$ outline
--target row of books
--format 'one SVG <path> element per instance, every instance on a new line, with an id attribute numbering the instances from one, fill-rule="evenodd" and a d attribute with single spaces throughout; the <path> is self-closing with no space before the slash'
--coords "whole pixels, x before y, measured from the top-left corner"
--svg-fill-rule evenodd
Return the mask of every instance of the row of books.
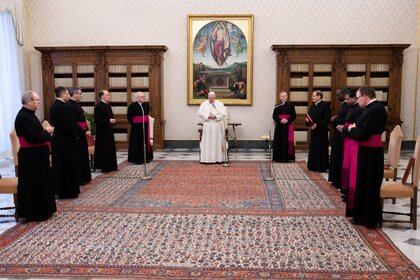
<path id="1" fill-rule="evenodd" d="M 114 138 L 116 142 L 123 142 L 127 141 L 128 138 L 127 133 L 114 133 Z"/>
<path id="2" fill-rule="evenodd" d="M 331 86 L 331 76 L 315 76 L 317 77 L 313 77 L 313 85 L 316 86 Z"/>
<path id="3" fill-rule="evenodd" d="M 72 74 L 72 65 L 56 65 L 58 66 L 54 66 L 54 73 L 57 74 Z"/>
<path id="4" fill-rule="evenodd" d="M 363 75 L 364 76 L 351 77 L 347 77 L 347 86 L 361 86 L 365 84 L 365 76 Z"/>
<path id="5" fill-rule="evenodd" d="M 307 76 L 303 76 L 305 77 L 295 78 L 290 78 L 290 85 L 291 87 L 296 86 L 308 86 L 309 82 L 309 80 Z"/>
<path id="6" fill-rule="evenodd" d="M 134 88 L 141 87 L 149 87 L 149 78 L 147 77 L 131 77 L 132 87 L 136 87 Z"/>
<path id="7" fill-rule="evenodd" d="M 347 64 L 347 72 L 365 72 L 366 70 L 366 64 Z"/>
<path id="8" fill-rule="evenodd" d="M 314 72 L 332 72 L 332 64 L 314 64 Z"/>
<path id="9" fill-rule="evenodd" d="M 371 72 L 389 72 L 389 64 L 371 64 L 370 69 Z"/>
<path id="10" fill-rule="evenodd" d="M 290 71 L 293 72 L 309 72 L 309 65 L 307 64 L 291 64 L 290 67 Z"/>
<path id="11" fill-rule="evenodd" d="M 132 65 L 131 68 L 131 72 L 134 73 L 148 73 L 149 71 L 149 65 Z"/>
<path id="12" fill-rule="evenodd" d="M 81 102 L 95 102 L 95 96 L 96 96 L 95 92 L 84 92 L 83 91 L 82 96 Z"/>
<path id="13" fill-rule="evenodd" d="M 94 78 L 77 78 L 77 82 L 79 87 L 89 87 L 93 88 L 94 86 Z"/>
<path id="14" fill-rule="evenodd" d="M 69 87 L 73 86 L 73 79 L 71 78 L 55 78 L 54 81 L 55 87 L 61 86 L 65 87 Z"/>
<path id="15" fill-rule="evenodd" d="M 111 73 L 126 73 L 127 71 L 127 65 L 109 65 L 108 68 L 108 72 Z"/>
<path id="16" fill-rule="evenodd" d="M 82 108 L 86 113 L 90 114 L 94 114 L 94 106 L 82 106 Z"/>
<path id="17" fill-rule="evenodd" d="M 388 86 L 389 82 L 389 78 L 387 77 L 383 77 L 379 78 L 375 77 L 376 78 L 370 78 L 370 86 Z"/>
<path id="18" fill-rule="evenodd" d="M 113 114 L 115 114 L 122 115 L 127 114 L 127 106 L 111 106 Z"/>
<path id="19" fill-rule="evenodd" d="M 125 77 L 109 77 L 109 86 L 112 87 L 127 87 L 127 78 Z"/>
<path id="20" fill-rule="evenodd" d="M 310 97 L 309 92 L 307 91 L 291 91 L 290 94 L 289 100 L 292 102 L 307 102 Z M 330 101 L 331 99 L 331 91 L 323 91 L 323 100 L 326 101 Z"/>
<path id="21" fill-rule="evenodd" d="M 377 100 L 380 101 L 387 101 L 388 99 L 388 92 L 380 91 L 375 91 Z"/>
<path id="22" fill-rule="evenodd" d="M 94 73 L 95 69 L 95 65 L 89 64 L 91 65 L 77 65 L 77 73 Z"/>

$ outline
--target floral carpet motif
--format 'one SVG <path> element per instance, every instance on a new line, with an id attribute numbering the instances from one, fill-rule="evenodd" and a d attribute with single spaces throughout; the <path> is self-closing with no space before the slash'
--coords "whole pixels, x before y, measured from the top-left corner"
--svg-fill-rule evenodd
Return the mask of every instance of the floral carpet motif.
<path id="1" fill-rule="evenodd" d="M 42 223 L 19 224 L 0 236 L 0 276 L 43 277 L 63 276 L 160 279 L 221 278 L 254 279 L 259 278 L 280 279 L 405 279 L 419 277 L 419 269 L 397 250 L 382 232 L 353 226 L 343 215 L 343 207 L 339 194 L 317 175 L 307 171 L 302 163 L 273 165 L 275 181 L 262 180 L 270 176 L 270 168 L 267 162 L 233 162 L 229 168 L 216 165 L 202 165 L 195 162 L 163 162 L 155 161 L 148 171 L 154 177 L 150 181 L 141 179 L 143 175 L 141 166 L 123 164 L 119 171 L 101 176 L 83 189 L 79 199 L 59 202 L 59 212 L 51 219 Z"/>

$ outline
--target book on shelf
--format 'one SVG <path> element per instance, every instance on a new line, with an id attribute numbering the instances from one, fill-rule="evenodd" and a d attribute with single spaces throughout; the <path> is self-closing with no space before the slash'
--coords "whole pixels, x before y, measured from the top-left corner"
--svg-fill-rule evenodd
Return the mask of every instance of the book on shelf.
<path id="1" fill-rule="evenodd" d="M 125 106 L 111 106 L 111 108 L 113 112 L 113 114 L 122 115 L 127 114 L 127 107 Z"/>
<path id="2" fill-rule="evenodd" d="M 127 93 L 125 92 L 112 92 L 110 93 L 111 97 L 111 102 L 127 102 Z"/>
<path id="3" fill-rule="evenodd" d="M 308 112 L 308 106 L 295 106 L 296 115 L 297 114 L 307 114 Z"/>
<path id="4" fill-rule="evenodd" d="M 305 119 L 310 125 L 314 124 L 314 122 L 308 113 L 307 115 L 306 113 Z"/>
<path id="5" fill-rule="evenodd" d="M 371 66 L 370 71 L 373 72 L 389 72 L 389 64 L 371 64 Z"/>
<path id="6" fill-rule="evenodd" d="M 83 92 L 82 95 L 81 102 L 95 102 L 95 92 Z"/>
<path id="7" fill-rule="evenodd" d="M 54 83 L 55 87 L 61 86 L 65 87 L 69 87 L 73 86 L 73 79 L 71 78 L 54 78 Z"/>
<path id="8" fill-rule="evenodd" d="M 314 64 L 314 72 L 332 72 L 332 64 Z"/>
<path id="9" fill-rule="evenodd" d="M 290 71 L 293 72 L 308 72 L 309 70 L 309 65 L 307 64 L 291 64 L 290 67 Z"/>
<path id="10" fill-rule="evenodd" d="M 347 78 L 347 86 L 361 86 L 365 84 L 365 76 L 363 75 L 364 76 L 348 77 Z"/>
<path id="11" fill-rule="evenodd" d="M 366 70 L 366 65 L 364 64 L 347 64 L 347 72 L 365 72 Z"/>
<path id="12" fill-rule="evenodd" d="M 147 77 L 132 77 L 132 87 L 135 88 L 147 88 L 149 85 L 149 78 Z"/>
<path id="13" fill-rule="evenodd" d="M 297 78 L 290 78 L 290 86 L 308 86 L 309 83 L 307 82 L 309 81 L 307 76 L 303 76 L 305 77 Z"/>
<path id="14" fill-rule="evenodd" d="M 57 65 L 55 66 L 54 67 L 54 73 L 57 74 L 72 74 L 72 66 L 70 65 Z"/>
<path id="15" fill-rule="evenodd" d="M 131 72 L 134 73 L 148 73 L 149 71 L 149 65 L 132 65 L 131 68 Z"/>
<path id="16" fill-rule="evenodd" d="M 114 87 L 127 87 L 127 78 L 125 77 L 109 77 L 109 86 Z"/>
<path id="17" fill-rule="evenodd" d="M 331 76 L 315 76 L 317 77 L 313 77 L 313 82 L 314 86 L 321 86 L 330 87 L 331 85 Z"/>
<path id="18" fill-rule="evenodd" d="M 114 138 L 116 142 L 123 142 L 127 141 L 127 133 L 114 133 Z"/>
<path id="19" fill-rule="evenodd" d="M 95 65 L 77 65 L 77 73 L 94 73 L 95 69 Z"/>
<path id="20" fill-rule="evenodd" d="M 127 65 L 109 65 L 108 68 L 108 72 L 111 73 L 126 73 L 127 71 Z"/>
<path id="21" fill-rule="evenodd" d="M 385 87 L 388 86 L 389 80 L 389 78 L 387 77 L 375 77 L 370 79 L 370 86 L 381 86 Z"/>
<path id="22" fill-rule="evenodd" d="M 86 113 L 90 114 L 94 114 L 94 106 L 82 106 L 82 108 Z"/>
<path id="23" fill-rule="evenodd" d="M 78 86 L 83 87 L 94 87 L 94 78 L 77 78 L 78 84 Z"/>
<path id="24" fill-rule="evenodd" d="M 291 102 L 306 102 L 308 99 L 308 92 L 306 91 L 293 91 L 291 92 L 290 93 L 290 98 L 289 98 Z"/>

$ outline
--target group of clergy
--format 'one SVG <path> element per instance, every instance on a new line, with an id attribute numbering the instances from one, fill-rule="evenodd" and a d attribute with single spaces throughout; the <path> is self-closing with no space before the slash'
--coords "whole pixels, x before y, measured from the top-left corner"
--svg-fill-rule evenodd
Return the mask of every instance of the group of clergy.
<path id="1" fill-rule="evenodd" d="M 380 188 L 383 180 L 384 160 L 384 150 L 382 146 L 381 135 L 385 130 L 387 119 L 385 107 L 376 99 L 375 90 L 369 87 L 361 87 L 357 90 L 346 87 L 337 93 L 337 100 L 341 103 L 339 111 L 336 116 L 331 117 L 331 109 L 328 103 L 323 101 L 323 93 L 315 90 L 312 95 L 313 104 L 305 118 L 305 124 L 310 130 L 310 140 L 307 166 L 309 170 L 317 172 L 329 172 L 329 180 L 334 187 L 341 191 L 343 199 L 346 203 L 346 216 L 351 217 L 353 223 L 372 228 L 380 226 L 381 222 L 380 197 Z M 294 106 L 288 100 L 287 92 L 282 91 L 280 95 L 280 102 L 274 108 L 272 117 L 276 125 L 273 143 L 273 161 L 280 162 L 289 162 L 295 160 L 294 145 L 294 128 L 293 121 L 297 118 Z M 329 140 L 328 132 L 331 125 L 333 131 L 331 145 L 331 156 L 328 152 Z"/>
<path id="2" fill-rule="evenodd" d="M 30 91 L 22 95 L 22 107 L 15 118 L 15 128 L 20 146 L 18 154 L 18 164 L 17 175 L 18 179 L 17 212 L 18 217 L 30 221 L 42 221 L 48 219 L 56 210 L 56 196 L 60 199 L 70 199 L 77 198 L 80 193 L 80 187 L 89 183 L 92 179 L 89 158 L 87 137 L 91 136 L 83 109 L 79 103 L 82 97 L 82 90 L 78 87 L 73 87 L 69 89 L 59 86 L 54 91 L 56 99 L 50 108 L 49 119 L 49 124 L 44 128 L 35 114 L 41 105 L 40 97 L 36 92 Z M 96 126 L 96 131 L 94 161 L 94 168 L 100 170 L 105 173 L 117 170 L 117 161 L 114 134 L 114 126 L 116 122 L 110 104 L 111 95 L 107 90 L 102 90 L 98 93 L 100 100 L 96 105 L 94 111 L 94 119 Z M 137 164 L 149 162 L 154 158 L 150 141 L 149 115 L 149 107 L 142 92 L 137 92 L 136 101 L 129 106 L 127 116 L 131 129 L 128 156 L 128 161 Z"/>

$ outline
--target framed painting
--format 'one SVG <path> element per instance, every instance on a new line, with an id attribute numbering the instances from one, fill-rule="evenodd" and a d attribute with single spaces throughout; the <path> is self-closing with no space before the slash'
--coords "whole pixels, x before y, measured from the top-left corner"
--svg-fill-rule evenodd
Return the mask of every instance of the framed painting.
<path id="1" fill-rule="evenodd" d="M 188 105 L 199 105 L 206 99 L 209 92 L 212 91 L 216 93 L 216 98 L 226 105 L 252 105 L 252 80 L 253 58 L 253 15 L 188 15 L 188 30 L 187 34 L 188 58 Z"/>

